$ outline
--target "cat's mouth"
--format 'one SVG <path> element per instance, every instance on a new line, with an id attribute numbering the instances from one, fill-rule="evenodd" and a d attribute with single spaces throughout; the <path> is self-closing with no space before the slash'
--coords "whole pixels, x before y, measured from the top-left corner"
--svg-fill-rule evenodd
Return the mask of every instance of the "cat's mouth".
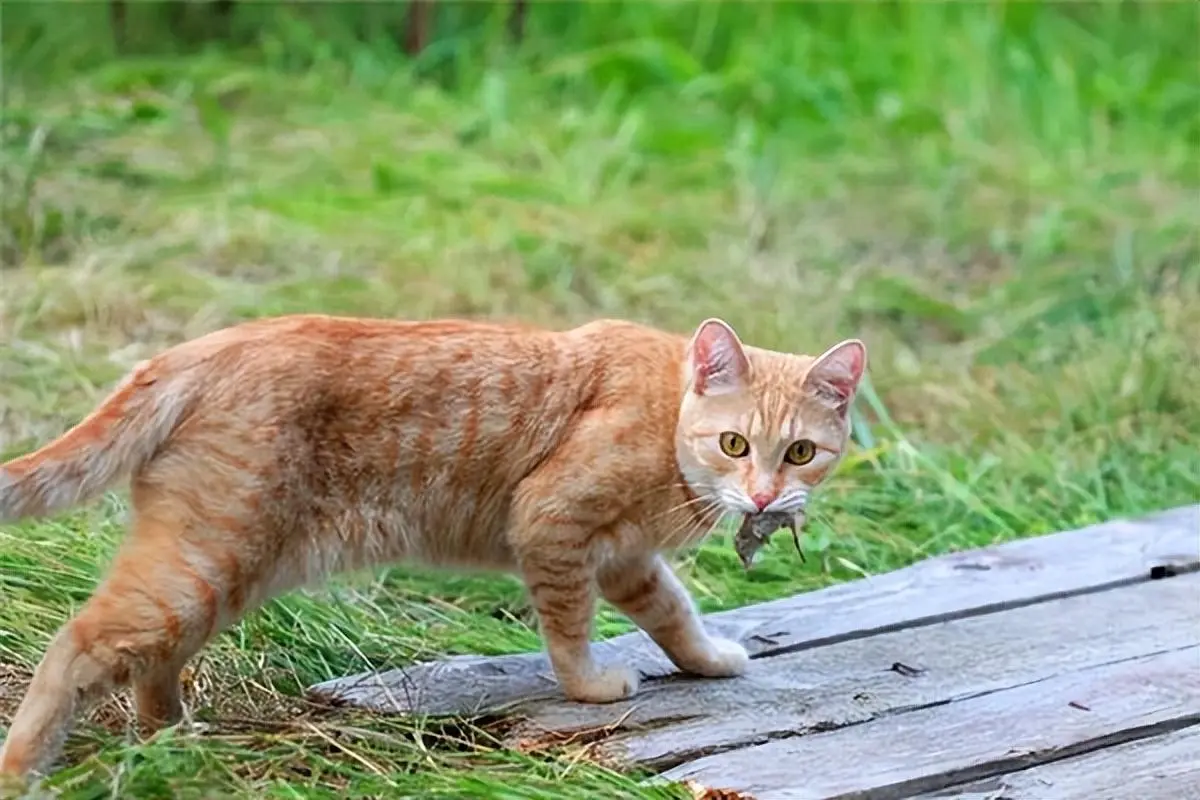
<path id="1" fill-rule="evenodd" d="M 803 511 L 795 512 L 773 512 L 745 513 L 742 523 L 734 538 L 735 549 L 747 571 L 752 565 L 756 554 L 772 535 L 783 527 L 790 531 L 802 564 L 806 561 L 800 545 L 798 530 L 803 528 L 807 518 Z"/>

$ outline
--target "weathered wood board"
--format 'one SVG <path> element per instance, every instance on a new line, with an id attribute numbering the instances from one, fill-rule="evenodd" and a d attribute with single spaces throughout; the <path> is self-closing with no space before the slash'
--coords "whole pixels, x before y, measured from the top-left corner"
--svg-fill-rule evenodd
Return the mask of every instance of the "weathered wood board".
<path id="1" fill-rule="evenodd" d="M 1200 724 L 1200 647 L 1192 647 L 1072 672 L 954 702 L 881 717 L 869 724 L 785 739 L 702 758 L 663 773 L 669 779 L 692 779 L 704 785 L 736 788 L 762 800 L 900 800 L 913 794 L 1157 733 Z M 853 769 L 830 770 L 829 765 L 854 764 Z"/>
<path id="2" fill-rule="evenodd" d="M 1200 725 L 1200 505 L 931 559 L 906 569 L 774 602 L 705 617 L 706 628 L 744 643 L 754 656 L 747 676 L 711 681 L 679 675 L 645 635 L 636 632 L 597 644 L 600 659 L 633 662 L 648 680 L 631 701 L 599 706 L 564 701 L 542 654 L 454 659 L 320 684 L 311 690 L 324 699 L 403 713 L 502 713 L 511 718 L 510 745 L 534 747 L 570 738 L 589 741 L 594 756 L 766 800 L 778 798 L 909 798 L 921 793 L 1007 800 L 1038 797 L 1039 782 L 1056 779 L 1086 787 L 1080 763 L 1118 764 L 1138 739 L 1170 744 L 1157 754 L 1167 775 L 1165 783 L 1146 771 L 1143 783 L 1157 790 L 1185 785 L 1195 769 L 1184 756 L 1196 743 L 1189 726 Z"/>
<path id="3" fill-rule="evenodd" d="M 756 658 L 878 634 L 899 628 L 935 624 L 953 617 L 974 615 L 1149 579 L 1151 569 L 1182 572 L 1200 568 L 1200 508 L 1198 504 L 1134 520 L 1118 520 L 1064 533 L 1016 541 L 993 547 L 932 558 L 901 570 L 771 602 L 706 616 L 706 627 L 715 634 L 741 641 Z M 558 694 L 545 654 L 535 653 L 496 657 L 463 656 L 333 680 L 311 687 L 315 695 L 340 702 L 393 711 L 432 714 L 468 714 L 501 710 L 511 702 Z M 644 633 L 634 632 L 596 643 L 597 658 L 603 662 L 621 659 L 636 666 L 645 679 L 663 676 L 676 671 Z"/>
<path id="4" fill-rule="evenodd" d="M 1131 800 L 1195 800 L 1200 797 L 1200 725 L 1095 751 L 1087 754 L 989 778 L 918 796 L 914 800 L 1045 800 Z"/>
<path id="5" fill-rule="evenodd" d="M 1044 680 L 1066 672 L 1095 667 L 1185 646 L 1200 646 L 1200 573 L 1143 587 L 1128 587 L 1094 596 L 1080 596 L 994 615 L 952 621 L 926 629 L 911 629 L 755 662 L 744 679 L 721 681 L 678 680 L 648 687 L 646 695 L 608 706 L 585 706 L 550 700 L 521 707 L 526 723 L 517 726 L 513 736 L 534 737 L 538 730 L 560 732 L 619 724 L 621 733 L 603 746 L 609 756 L 660 770 L 711 753 L 811 731 L 827 731 Z M 909 674 L 905 666 L 921 671 Z"/>

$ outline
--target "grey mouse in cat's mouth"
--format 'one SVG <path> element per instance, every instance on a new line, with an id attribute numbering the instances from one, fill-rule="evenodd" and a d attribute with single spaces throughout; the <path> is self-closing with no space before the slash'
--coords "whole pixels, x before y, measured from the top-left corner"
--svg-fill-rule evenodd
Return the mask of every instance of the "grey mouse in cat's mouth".
<path id="1" fill-rule="evenodd" d="M 798 529 L 803 527 L 807 518 L 802 511 L 794 514 L 787 512 L 764 512 L 756 514 L 745 514 L 741 525 L 734 538 L 734 547 L 746 570 L 750 568 L 757 553 L 775 531 L 786 527 L 791 533 L 802 563 L 806 562 L 799 540 Z"/>

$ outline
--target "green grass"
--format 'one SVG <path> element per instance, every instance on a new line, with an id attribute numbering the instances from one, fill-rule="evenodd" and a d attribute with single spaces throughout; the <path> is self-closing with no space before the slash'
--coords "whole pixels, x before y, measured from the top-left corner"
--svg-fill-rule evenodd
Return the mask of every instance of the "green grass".
<path id="1" fill-rule="evenodd" d="M 695 5 L 535 4 L 520 48 L 505 43 L 502 7 L 454 5 L 441 18 L 437 44 L 410 63 L 386 35 L 398 12 L 385 7 L 240 7 L 231 44 L 167 37 L 156 9 L 133 5 L 134 51 L 113 57 L 103 4 L 73 5 L 71 17 L 35 4 L 5 5 L 0 276 L 0 453 L 15 455 L 48 440 L 84 414 L 128 366 L 165 345 L 247 317 L 308 310 L 388 316 L 506 316 L 563 326 L 598 316 L 625 316 L 685 332 L 710 314 L 728 318 L 752 344 L 813 353 L 844 336 L 863 336 L 873 355 L 857 449 L 818 501 L 802 566 L 782 536 L 746 575 L 723 534 L 678 562 L 702 607 L 723 609 L 898 567 L 935 554 L 1195 501 L 1200 491 L 1200 397 L 1195 390 L 1200 332 L 1200 86 L 1195 73 L 1197 5 L 760 5 L 755 12 L 708 3 Z M 392 569 L 338 579 L 326 592 L 285 596 L 219 638 L 196 662 L 189 688 L 202 729 L 135 743 L 121 702 L 99 709 L 69 742 L 70 766 L 51 781 L 67 797 L 661 797 L 568 752 L 536 757 L 503 752 L 487 731 L 305 708 L 300 688 L 333 676 L 451 653 L 519 652 L 539 645 L 520 586 L 513 579 Z M 88 596 L 120 536 L 123 494 L 74 514 L 0 528 L 0 719 L 6 719 L 49 636 Z M 605 610 L 601 635 L 629 629 L 622 617 Z M 366 43 L 351 35 L 364 22 L 375 26 Z"/>

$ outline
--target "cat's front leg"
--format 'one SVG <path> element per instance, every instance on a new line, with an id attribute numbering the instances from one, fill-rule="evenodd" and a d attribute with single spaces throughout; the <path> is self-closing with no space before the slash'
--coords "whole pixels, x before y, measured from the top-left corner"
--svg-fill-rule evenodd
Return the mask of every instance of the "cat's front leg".
<path id="1" fill-rule="evenodd" d="M 661 556 L 656 554 L 646 554 L 609 563 L 598 573 L 598 582 L 605 598 L 629 617 L 657 643 L 676 666 L 683 671 L 706 677 L 732 677 L 744 674 L 749 662 L 747 651 L 737 642 L 710 636 L 704 629 L 690 595 Z"/>
<path id="2" fill-rule="evenodd" d="M 539 619 L 541 631 L 554 672 L 564 693 L 569 699 L 590 703 L 606 703 L 628 698 L 637 692 L 639 675 L 626 665 L 618 664 L 603 668 L 596 664 L 591 651 L 590 640 L 595 604 L 593 574 L 580 550 L 553 547 L 541 552 L 525 554 L 521 559 L 521 571 Z"/>
<path id="3" fill-rule="evenodd" d="M 638 673 L 625 664 L 602 667 L 595 662 L 590 643 L 595 606 L 596 573 L 612 527 L 629 503 L 629 490 L 656 462 L 656 451 L 613 447 L 616 440 L 637 440 L 646 418 L 637 404 L 628 407 L 598 408 L 583 413 L 574 423 L 570 435 L 515 489 L 507 538 L 537 612 L 546 648 L 558 681 L 569 699 L 600 704 L 634 696 L 638 687 Z"/>

